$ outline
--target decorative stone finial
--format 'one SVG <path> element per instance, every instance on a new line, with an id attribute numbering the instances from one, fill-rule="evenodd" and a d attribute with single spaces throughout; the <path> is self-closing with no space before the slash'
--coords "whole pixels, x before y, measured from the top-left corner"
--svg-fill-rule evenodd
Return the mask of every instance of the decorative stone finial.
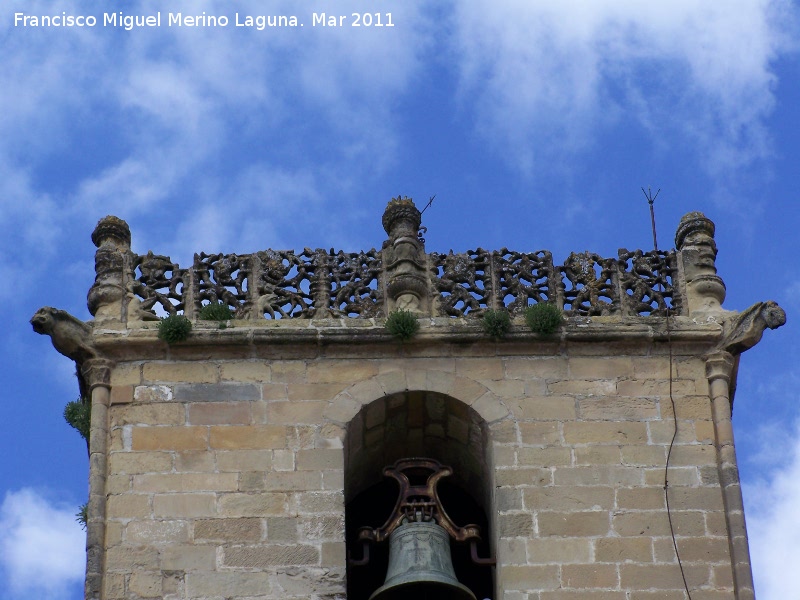
<path id="1" fill-rule="evenodd" d="M 131 234 L 128 224 L 123 220 L 114 216 L 107 216 L 99 221 L 92 235 L 92 240 L 97 248 L 95 259 L 96 279 L 88 294 L 87 305 L 96 322 L 108 327 L 121 327 L 125 319 L 125 308 L 122 303 L 125 297 L 126 262 L 130 253 Z"/>
<path id="2" fill-rule="evenodd" d="M 424 244 L 418 235 L 421 224 L 421 214 L 414 204 L 411 198 L 398 196 L 389 202 L 383 215 L 382 224 L 390 239 L 384 243 L 384 263 L 387 275 L 387 284 L 388 299 L 387 312 L 398 309 L 409 310 L 416 313 L 427 313 L 430 309 L 430 292 L 427 274 Z"/>
<path id="3" fill-rule="evenodd" d="M 382 219 L 382 223 L 385 231 L 392 239 L 406 235 L 416 237 L 421 224 L 421 214 L 414 204 L 411 198 L 398 196 L 397 198 L 393 198 L 387 205 Z"/>
<path id="4" fill-rule="evenodd" d="M 111 242 L 118 246 L 124 246 L 130 249 L 131 239 L 130 229 L 127 222 L 115 216 L 109 215 L 100 220 L 92 234 L 91 238 L 96 247 L 99 247 L 106 242 Z"/>
<path id="5" fill-rule="evenodd" d="M 707 317 L 725 313 L 721 306 L 726 294 L 725 284 L 717 274 L 715 263 L 717 248 L 714 240 L 715 224 L 701 212 L 690 212 L 682 218 L 676 233 L 676 248 L 680 251 L 683 262 L 689 313 L 692 317 Z"/>
<path id="6" fill-rule="evenodd" d="M 686 237 L 692 234 L 702 234 L 713 239 L 715 234 L 715 226 L 714 222 L 705 216 L 702 212 L 695 211 L 688 213 L 682 217 L 676 232 L 675 242 L 676 248 L 680 250 L 684 243 Z"/>

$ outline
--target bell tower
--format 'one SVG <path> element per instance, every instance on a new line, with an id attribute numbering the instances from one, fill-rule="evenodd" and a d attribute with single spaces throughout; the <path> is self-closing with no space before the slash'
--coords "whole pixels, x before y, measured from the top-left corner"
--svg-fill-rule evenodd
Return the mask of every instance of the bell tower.
<path id="1" fill-rule="evenodd" d="M 701 213 L 688 213 L 679 224 L 673 251 L 620 250 L 615 258 L 582 251 L 557 262 L 548 250 L 428 253 L 420 235 L 421 213 L 408 197 L 390 200 L 381 220 L 388 237 L 378 250 L 266 250 L 249 254 L 196 254 L 191 265 L 181 267 L 165 255 L 133 253 L 129 225 L 117 217 L 102 218 L 94 233 L 96 277 L 87 297 L 94 320 L 86 324 L 56 308 L 42 308 L 32 319 L 33 328 L 79 366 L 82 394 L 92 406 L 87 541 L 86 600 L 342 599 L 384 600 L 429 594 L 466 600 L 630 600 L 721 597 L 752 600 L 754 594 L 731 423 L 732 391 L 741 354 L 786 320 L 782 309 L 768 300 L 741 311 L 722 309 L 726 288 L 715 267 L 714 224 Z"/>

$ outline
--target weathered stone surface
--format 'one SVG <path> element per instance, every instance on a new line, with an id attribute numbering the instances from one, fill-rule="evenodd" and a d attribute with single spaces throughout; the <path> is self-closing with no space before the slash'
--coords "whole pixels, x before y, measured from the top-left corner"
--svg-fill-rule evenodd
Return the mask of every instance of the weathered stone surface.
<path id="1" fill-rule="evenodd" d="M 614 444 L 619 445 L 646 444 L 648 441 L 646 424 L 638 422 L 601 422 L 595 421 L 589 422 L 584 421 L 580 422 L 565 422 L 563 427 L 565 443 L 570 444 Z"/>
<path id="2" fill-rule="evenodd" d="M 234 597 L 238 598 L 249 597 L 263 597 L 269 595 L 272 590 L 269 573 L 235 572 L 201 572 L 188 574 L 186 578 L 187 598 Z"/>
<path id="3" fill-rule="evenodd" d="M 131 573 L 137 570 L 153 570 L 159 568 L 159 550 L 153 547 L 117 546 L 112 546 L 107 549 L 106 554 L 105 567 L 108 572 L 116 572 Z"/>
<path id="4" fill-rule="evenodd" d="M 153 514 L 157 517 L 201 517 L 214 515 L 216 512 L 216 495 L 209 493 L 171 493 L 167 494 L 158 494 L 153 497 Z"/>
<path id="5" fill-rule="evenodd" d="M 378 361 L 373 361 L 322 360 L 309 363 L 307 383 L 316 384 L 341 383 L 350 384 L 354 382 L 371 379 L 378 374 Z"/>
<path id="6" fill-rule="evenodd" d="M 293 545 L 272 545 L 226 548 L 223 553 L 222 564 L 228 567 L 239 567 L 253 569 L 264 569 L 276 566 L 299 565 L 318 565 L 320 558 L 320 551 L 314 546 L 291 544 Z"/>
<path id="7" fill-rule="evenodd" d="M 508 590 L 534 591 L 543 590 L 554 589 L 558 587 L 560 583 L 558 574 L 559 570 L 558 566 L 554 565 L 528 565 L 524 566 L 507 566 L 502 569 L 501 576 L 501 584 L 503 589 Z"/>
<path id="8" fill-rule="evenodd" d="M 243 425 L 250 424 L 252 419 L 250 402 L 202 402 L 188 404 L 188 423 L 192 425 Z"/>
<path id="9" fill-rule="evenodd" d="M 192 383 L 212 383 L 218 380 L 218 370 L 216 365 L 203 362 L 191 363 L 153 363 L 144 363 L 142 374 L 143 380 L 151 382 L 169 382 Z"/>
<path id="10" fill-rule="evenodd" d="M 344 596 L 344 576 L 345 570 L 341 566 L 337 568 L 291 567 L 280 569 L 271 580 L 275 589 L 280 591 L 280 598 L 292 598 L 297 600 L 308 598 L 313 594 L 319 594 L 321 598 L 332 599 Z"/>
<path id="11" fill-rule="evenodd" d="M 146 386 L 136 386 L 133 391 L 133 399 L 137 402 L 145 403 L 154 402 L 158 403 L 171 401 L 173 398 L 172 388 L 165 385 L 150 385 Z"/>
<path id="12" fill-rule="evenodd" d="M 183 427 L 179 426 L 163 427 L 134 427 L 132 431 L 132 451 L 148 451 L 169 450 L 173 451 L 192 450 L 202 450 L 208 448 L 208 430 L 204 427 Z"/>
<path id="13" fill-rule="evenodd" d="M 117 364 L 112 371 L 110 381 L 112 388 L 112 392 L 115 387 L 136 386 L 141 383 L 142 364 L 135 362 L 133 363 L 127 363 Z"/>
<path id="14" fill-rule="evenodd" d="M 138 425 L 182 425 L 185 421 L 185 409 L 182 405 L 172 404 L 136 404 L 127 406 L 116 407 L 111 410 L 111 426 Z"/>
<path id="15" fill-rule="evenodd" d="M 539 512 L 537 520 L 540 535 L 545 536 L 580 537 L 582 538 L 607 535 L 610 529 L 609 514 L 604 511 L 566 512 Z"/>
<path id="16" fill-rule="evenodd" d="M 211 449 L 222 450 L 251 450 L 281 448 L 285 446 L 287 438 L 287 429 L 282 426 L 232 426 L 214 426 L 210 427 L 209 445 Z"/>
<path id="17" fill-rule="evenodd" d="M 498 518 L 498 523 L 499 535 L 502 537 L 529 537 L 533 532 L 533 518 L 530 513 L 520 512 L 513 512 L 511 513 L 501 514 Z"/>
<path id="18" fill-rule="evenodd" d="M 580 564 L 565 564 L 562 568 L 561 577 L 563 588 L 588 589 L 605 589 L 616 588 L 618 585 L 618 578 L 616 565 Z"/>
<path id="19" fill-rule="evenodd" d="M 133 401 L 134 397 L 134 389 L 132 385 L 117 385 L 111 388 L 110 405 L 127 404 Z"/>
<path id="20" fill-rule="evenodd" d="M 227 518 L 204 519 L 195 521 L 194 526 L 194 540 L 199 541 L 223 541 L 241 543 L 259 541 L 263 536 L 262 520 L 257 518 L 239 518 L 231 517 Z"/>
<path id="21" fill-rule="evenodd" d="M 523 494 L 525 509 L 542 511 L 567 510 L 583 511 L 588 510 L 612 510 L 614 506 L 615 488 L 610 486 L 565 486 L 531 487 L 524 489 Z"/>
<path id="22" fill-rule="evenodd" d="M 147 492 L 165 493 L 174 492 L 220 492 L 233 491 L 237 489 L 238 481 L 237 473 L 148 473 L 134 476 L 132 489 L 138 493 Z"/>
<path id="23" fill-rule="evenodd" d="M 586 563 L 591 562 L 592 554 L 592 541 L 588 539 L 535 538 L 527 540 L 527 551 L 531 561 L 536 564 L 557 564 Z"/>
<path id="24" fill-rule="evenodd" d="M 135 573 L 130 576 L 128 584 L 128 588 L 130 592 L 141 598 L 158 598 L 162 596 L 162 578 L 160 573 Z"/>
<path id="25" fill-rule="evenodd" d="M 179 520 L 165 520 L 149 521 L 132 521 L 125 528 L 124 538 L 126 542 L 140 545 L 157 543 L 186 543 L 189 539 L 189 527 L 188 522 Z"/>
<path id="26" fill-rule="evenodd" d="M 214 453 L 216 460 L 216 467 L 219 472 L 236 473 L 250 471 L 268 471 L 273 467 L 274 463 L 273 457 L 275 452 L 281 452 L 277 450 L 265 449 L 263 450 L 219 450 Z"/>
<path id="27" fill-rule="evenodd" d="M 315 424 L 323 421 L 323 415 L 329 407 L 329 402 L 311 401 L 306 401 L 302 402 L 294 401 L 286 402 L 271 402 L 267 405 L 266 422 L 272 424 L 288 425 L 295 424 Z"/>
<path id="28" fill-rule="evenodd" d="M 244 383 L 263 383 L 271 381 L 271 367 L 267 362 L 259 360 L 254 361 L 228 362 L 221 363 L 219 367 L 220 378 L 222 382 L 230 381 Z"/>
<path id="29" fill-rule="evenodd" d="M 673 526 L 695 600 L 729 599 L 751 586 L 743 515 L 730 423 L 735 356 L 758 341 L 765 329 L 782 325 L 782 310 L 767 301 L 741 313 L 721 311 L 724 288 L 714 266 L 713 223 L 696 213 L 681 222 L 676 252 L 620 251 L 616 259 L 580 252 L 559 265 L 548 252 L 476 251 L 463 254 L 426 254 L 414 205 L 402 197 L 392 203 L 385 222 L 389 238 L 382 249 L 355 254 L 317 250 L 197 255 L 190 268 L 180 268 L 167 257 L 133 255 L 121 221 L 111 219 L 99 228 L 98 277 L 90 299 L 97 318 L 93 327 L 68 318 L 80 336 L 54 335 L 54 345 L 78 361 L 95 360 L 83 377 L 94 386 L 87 597 L 115 600 L 217 600 L 230 597 L 264 600 L 343 599 L 348 551 L 343 527 L 366 525 L 347 503 L 381 482 L 383 468 L 401 457 L 430 456 L 452 467 L 443 501 L 468 522 L 483 510 L 489 529 L 481 531 L 498 557 L 493 596 L 503 600 L 683 600 L 684 593 L 666 513 L 664 487 L 666 474 Z M 194 320 L 201 303 L 225 301 L 236 314 L 225 329 L 198 320 L 188 341 L 169 346 L 156 338 L 154 310 L 181 311 Z M 550 339 L 528 332 L 522 314 L 526 306 L 546 301 L 566 309 L 566 319 Z M 383 319 L 390 310 L 403 306 L 419 313 L 419 336 L 400 345 L 385 331 Z M 480 315 L 509 301 L 513 325 L 505 340 L 488 339 L 482 331 Z M 375 511 L 388 516 L 394 504 L 387 494 Z M 669 471 L 665 473 L 667 450 L 677 430 Z"/>
<path id="30" fill-rule="evenodd" d="M 167 547 L 162 550 L 161 557 L 161 568 L 165 571 L 203 572 L 212 571 L 215 567 L 216 553 L 215 547 L 209 545 L 185 544 L 181 545 L 175 544 Z"/>
<path id="31" fill-rule="evenodd" d="M 648 537 L 626 538 L 614 537 L 597 539 L 594 541 L 595 547 L 595 551 L 594 555 L 597 562 L 610 563 L 623 563 L 628 562 L 645 563 L 652 562 L 653 558 L 652 545 L 652 540 Z"/>
<path id="32" fill-rule="evenodd" d="M 123 474 L 160 473 L 171 471 L 173 466 L 173 454 L 169 452 L 154 451 L 156 452 L 115 452 L 110 454 L 109 459 L 109 470 L 114 473 Z"/>
<path id="33" fill-rule="evenodd" d="M 524 420 L 553 420 L 557 421 L 574 420 L 576 416 L 576 402 L 574 398 L 569 396 L 526 396 L 526 397 L 510 399 L 506 402 L 515 417 Z"/>
<path id="34" fill-rule="evenodd" d="M 255 401 L 261 399 L 261 387 L 255 384 L 226 382 L 222 383 L 198 383 L 187 385 L 180 384 L 175 386 L 174 391 L 175 400 L 183 402 L 200 402 L 207 401 L 211 402 L 234 401 Z"/>
<path id="35" fill-rule="evenodd" d="M 236 494 L 226 494 L 220 497 L 218 504 L 218 515 L 223 518 L 236 517 L 246 517 L 277 516 L 285 513 L 287 505 L 287 495 L 282 493 L 238 493 Z"/>

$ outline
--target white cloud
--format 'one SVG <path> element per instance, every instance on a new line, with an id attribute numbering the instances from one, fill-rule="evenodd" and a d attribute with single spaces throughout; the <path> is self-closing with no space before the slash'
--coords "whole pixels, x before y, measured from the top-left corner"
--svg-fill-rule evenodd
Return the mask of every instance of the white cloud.
<path id="1" fill-rule="evenodd" d="M 58 600 L 74 597 L 75 590 L 80 588 L 84 576 L 85 562 L 85 534 L 75 519 L 76 507 L 67 507 L 52 502 L 35 491 L 27 488 L 7 493 L 0 509 L 0 560 L 8 581 L 10 595 L 2 598 L 37 597 Z"/>
<path id="2" fill-rule="evenodd" d="M 530 171 L 544 158 L 573 153 L 592 143 L 600 133 L 619 121 L 637 122 L 656 138 L 672 137 L 673 143 L 692 142 L 710 175 L 727 174 L 769 154 L 769 145 L 763 121 L 773 108 L 776 80 L 770 64 L 782 53 L 791 49 L 795 10 L 789 0 L 738 0 L 722 3 L 688 0 L 665 3 L 630 0 L 568 0 L 560 2 L 497 2 L 485 1 L 455 4 L 454 58 L 459 62 L 464 96 L 477 98 L 480 128 L 499 148 L 508 146 L 522 168 Z"/>
<path id="3" fill-rule="evenodd" d="M 751 560 L 753 567 L 757 595 L 760 600 L 782 600 L 795 597 L 800 586 L 800 571 L 796 568 L 800 561 L 800 495 L 800 425 L 789 434 L 783 429 L 783 435 L 776 437 L 778 430 L 769 438 L 763 438 L 768 445 L 782 449 L 785 458 L 780 466 L 771 470 L 765 470 L 763 480 L 744 486 Z M 773 463 L 771 455 L 767 463 Z"/>

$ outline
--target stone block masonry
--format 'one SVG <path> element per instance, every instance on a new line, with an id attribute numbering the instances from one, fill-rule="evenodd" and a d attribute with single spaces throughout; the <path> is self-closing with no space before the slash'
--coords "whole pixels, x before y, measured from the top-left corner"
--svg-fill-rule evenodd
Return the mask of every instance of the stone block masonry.
<path id="1" fill-rule="evenodd" d="M 50 335 L 57 349 L 77 361 L 93 407 L 86 597 L 93 600 L 366 599 L 383 580 L 375 565 L 348 565 L 348 555 L 361 556 L 358 527 L 379 527 L 393 509 L 396 490 L 383 483 L 383 468 L 402 458 L 427 456 L 453 468 L 440 485 L 441 501 L 459 527 L 477 522 L 482 538 L 479 554 L 497 559 L 493 566 L 474 566 L 454 542 L 455 570 L 480 597 L 508 600 L 622 600 L 754 598 L 730 420 L 732 386 L 739 354 L 786 318 L 774 302 L 760 303 L 741 313 L 721 310 L 725 288 L 714 267 L 713 223 L 698 213 L 687 214 L 679 227 L 675 251 L 664 253 L 621 252 L 615 260 L 575 253 L 558 268 L 548 253 L 426 254 L 418 236 L 419 213 L 409 199 L 392 200 L 383 220 L 389 237 L 382 250 L 350 254 L 307 251 L 302 254 L 268 251 L 245 256 L 199 254 L 192 269 L 181 269 L 162 255 L 132 255 L 127 224 L 109 216 L 96 229 L 97 278 L 88 298 L 96 318 L 91 328 L 56 309 L 42 309 L 32 320 L 37 331 Z M 560 305 L 568 318 L 549 338 L 528 331 L 521 310 L 544 300 Z M 154 308 L 194 318 L 189 339 L 170 346 L 158 339 Z M 415 312 L 422 327 L 414 339 L 400 343 L 383 328 L 383 317 L 397 308 Z M 484 334 L 479 316 L 503 305 L 512 313 L 512 331 L 502 340 Z M 226 303 L 236 317 L 223 325 L 195 319 L 201 304 Z"/>

